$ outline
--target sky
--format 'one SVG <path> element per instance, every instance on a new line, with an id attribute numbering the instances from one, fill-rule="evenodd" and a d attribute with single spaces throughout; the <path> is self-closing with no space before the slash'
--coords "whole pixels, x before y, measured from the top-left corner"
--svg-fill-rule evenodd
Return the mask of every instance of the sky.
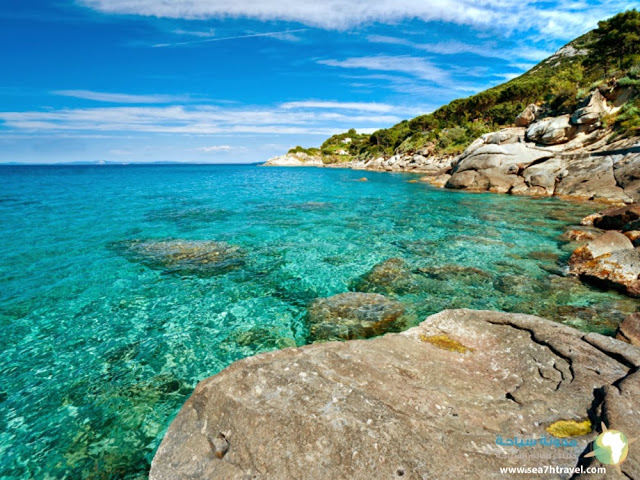
<path id="1" fill-rule="evenodd" d="M 260 0 L 0 0 L 0 163 L 116 162 L 121 163 L 168 161 L 207 163 L 259 162 L 297 145 L 319 146 L 328 136 L 353 128 L 368 133 L 433 110 L 455 98 L 465 97 L 518 76 L 577 36 L 595 27 L 597 22 L 627 8 L 638 7 L 638 1 L 526 0 Z"/>

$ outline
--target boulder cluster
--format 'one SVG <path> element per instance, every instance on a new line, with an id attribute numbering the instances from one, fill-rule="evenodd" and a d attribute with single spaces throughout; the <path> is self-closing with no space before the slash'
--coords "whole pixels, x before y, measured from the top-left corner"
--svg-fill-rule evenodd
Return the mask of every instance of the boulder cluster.
<path id="1" fill-rule="evenodd" d="M 537 106 L 531 104 L 516 119 L 516 127 L 484 135 L 471 144 L 454 163 L 450 177 L 445 178 L 447 188 L 542 196 L 556 195 L 584 199 L 596 199 L 629 202 L 640 200 L 640 148 L 631 140 L 608 144 L 610 132 L 602 127 L 601 121 L 604 115 L 615 111 L 617 107 L 607 105 L 607 101 L 598 90 L 594 90 L 573 114 L 556 117 L 538 118 L 541 112 Z"/>
<path id="2" fill-rule="evenodd" d="M 590 228 L 585 236 L 576 235 L 572 238 L 581 238 L 587 241 L 574 251 L 569 261 L 570 273 L 578 276 L 585 281 L 598 285 L 617 289 L 635 297 L 640 297 L 640 231 L 636 230 L 640 225 L 640 204 L 633 204 L 620 207 L 614 207 L 582 219 L 582 224 Z"/>

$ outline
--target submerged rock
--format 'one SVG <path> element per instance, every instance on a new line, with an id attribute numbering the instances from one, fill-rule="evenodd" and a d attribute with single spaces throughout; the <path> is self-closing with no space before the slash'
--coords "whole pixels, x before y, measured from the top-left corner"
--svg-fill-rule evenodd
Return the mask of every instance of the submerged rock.
<path id="1" fill-rule="evenodd" d="M 365 341 L 325 343 L 267 353 L 236 362 L 222 372 L 201 382 L 170 426 L 152 462 L 150 480 L 171 480 L 182 478 L 234 479 L 253 478 L 384 478 L 481 479 L 496 478 L 501 467 L 540 467 L 540 455 L 549 454 L 549 448 L 538 445 L 526 448 L 528 455 L 517 455 L 518 447 L 497 444 L 503 439 L 536 439 L 561 432 L 573 435 L 576 446 L 553 458 L 554 467 L 574 468 L 599 429 L 601 419 L 631 438 L 640 437 L 640 416 L 624 414 L 638 410 L 640 348 L 593 333 L 589 334 L 534 316 L 486 311 L 452 310 L 433 315 L 412 330 Z M 621 469 L 628 478 L 640 477 L 640 450 L 632 448 Z M 224 455 L 217 454 L 220 435 L 225 439 Z"/>
<path id="2" fill-rule="evenodd" d="M 313 341 L 342 340 L 371 337 L 385 333 L 393 328 L 404 312 L 404 307 L 398 302 L 389 299 L 382 295 L 373 293 L 348 292 L 325 298 L 316 299 L 309 305 L 307 317 L 311 337 Z"/>
<path id="3" fill-rule="evenodd" d="M 401 295 L 409 293 L 415 293 L 421 291 L 420 277 L 413 273 L 405 261 L 399 258 L 390 258 L 376 265 L 365 275 L 353 282 L 352 287 L 355 291 L 362 292 Z"/>
<path id="4" fill-rule="evenodd" d="M 130 260 L 139 262 L 151 268 L 164 270 L 168 272 L 183 275 L 194 275 L 204 277 L 219 275 L 241 267 L 245 264 L 243 258 L 245 254 L 241 248 L 224 242 L 185 240 L 150 240 L 140 241 L 136 240 L 121 243 L 117 245 L 117 250 Z"/>
<path id="5" fill-rule="evenodd" d="M 491 274 L 475 267 L 469 267 L 452 264 L 436 267 L 422 267 L 417 271 L 428 278 L 454 283 L 460 283 L 470 285 L 479 285 L 486 282 L 490 282 L 492 278 Z"/>

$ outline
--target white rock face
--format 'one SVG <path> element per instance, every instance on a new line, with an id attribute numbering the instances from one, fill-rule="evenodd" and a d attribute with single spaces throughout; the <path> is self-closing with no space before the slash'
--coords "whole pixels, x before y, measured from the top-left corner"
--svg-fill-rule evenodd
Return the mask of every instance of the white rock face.
<path id="1" fill-rule="evenodd" d="M 294 166 L 313 166 L 318 167 L 324 165 L 320 157 L 311 156 L 301 152 L 289 154 L 274 157 L 266 161 L 262 166 L 285 166 L 289 167 Z"/>
<path id="2" fill-rule="evenodd" d="M 564 143 L 570 140 L 576 131 L 576 127 L 570 123 L 571 118 L 568 114 L 560 117 L 553 117 L 541 120 L 530 125 L 526 132 L 526 136 L 527 140 L 545 145 L 554 145 Z"/>

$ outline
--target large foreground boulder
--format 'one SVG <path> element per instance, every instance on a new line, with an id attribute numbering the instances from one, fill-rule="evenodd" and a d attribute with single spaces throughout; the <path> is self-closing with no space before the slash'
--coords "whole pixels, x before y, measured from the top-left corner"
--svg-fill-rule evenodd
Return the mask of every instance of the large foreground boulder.
<path id="1" fill-rule="evenodd" d="M 418 326 L 400 334 L 390 334 L 371 340 L 318 344 L 268 353 L 238 361 L 222 372 L 201 382 L 170 426 L 154 458 L 150 473 L 150 480 L 199 479 L 283 479 L 372 478 L 487 479 L 516 477 L 500 473 L 500 467 L 540 467 L 541 456 L 553 454 L 554 467 L 574 468 L 597 433 L 601 421 L 633 438 L 640 437 L 639 382 L 640 348 L 597 334 L 587 334 L 557 323 L 531 316 L 488 311 L 450 310 L 431 316 Z M 640 449 L 632 448 L 622 470 L 630 478 L 640 477 Z M 525 448 L 505 445 L 518 439 L 533 442 Z M 544 446 L 539 440 L 561 442 L 567 436 L 557 447 Z M 548 473 L 544 478 L 567 478 L 571 475 Z"/>

